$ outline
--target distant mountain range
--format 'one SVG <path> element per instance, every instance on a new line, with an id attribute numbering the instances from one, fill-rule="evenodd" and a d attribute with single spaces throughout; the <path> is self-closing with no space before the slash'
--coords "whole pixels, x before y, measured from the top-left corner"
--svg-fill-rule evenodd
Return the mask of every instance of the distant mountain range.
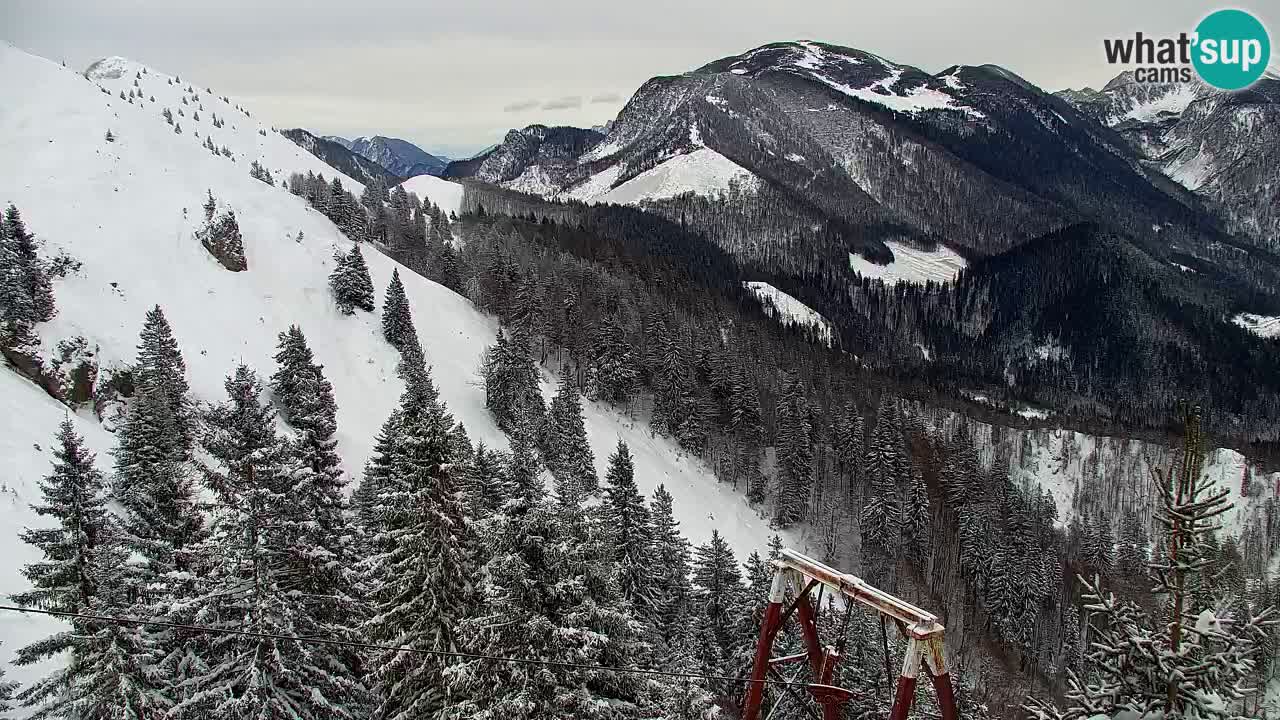
<path id="1" fill-rule="evenodd" d="M 392 173 L 401 177 L 412 177 L 423 174 L 440 175 L 448 163 L 448 159 L 428 153 L 412 143 L 401 139 L 382 136 L 360 137 L 350 140 L 337 136 L 325 136 L 325 139 L 339 144 L 351 151 L 374 161 Z"/>
<path id="2" fill-rule="evenodd" d="M 378 163 L 358 153 L 354 152 L 344 145 L 329 139 L 319 137 L 304 129 L 296 128 L 281 131 L 281 134 L 329 165 L 366 185 L 380 180 L 385 187 L 393 187 L 406 179 L 390 171 Z"/>
<path id="3" fill-rule="evenodd" d="M 861 50 L 801 40 L 768 44 L 678 75 L 651 78 L 633 95 L 613 123 L 599 130 L 535 125 L 509 132 L 499 146 L 476 158 L 448 165 L 443 174 L 556 201 L 636 205 L 703 232 L 759 276 L 829 319 L 845 349 L 894 369 L 914 362 L 941 382 L 1025 393 L 1056 407 L 1109 407 L 1101 413 L 1130 424 L 1170 407 L 1175 392 L 1217 400 L 1222 422 L 1258 415 L 1258 404 L 1235 396 L 1280 397 L 1264 340 L 1241 330 L 1240 317 L 1280 315 L 1280 83 L 1268 77 L 1243 93 L 1222 93 L 1201 87 L 1139 85 L 1123 74 L 1101 89 L 1048 93 L 999 65 L 952 66 L 933 74 Z M 926 277 L 907 267 L 922 257 L 957 257 L 952 277 L 905 280 L 909 288 L 872 279 Z M 1130 388 L 1155 378 L 1163 384 L 1114 405 Z M 514 200 L 493 195 L 490 204 L 521 212 Z"/>
<path id="4" fill-rule="evenodd" d="M 1280 77 L 1270 73 L 1243 92 L 1223 92 L 1197 82 L 1182 84 L 1145 84 L 1136 82 L 1131 71 L 1113 78 L 1100 92 L 1088 88 L 1057 93 L 1084 113 L 1119 133 L 1144 162 L 1195 194 L 1233 231 L 1254 237 L 1271 250 L 1280 250 Z"/>

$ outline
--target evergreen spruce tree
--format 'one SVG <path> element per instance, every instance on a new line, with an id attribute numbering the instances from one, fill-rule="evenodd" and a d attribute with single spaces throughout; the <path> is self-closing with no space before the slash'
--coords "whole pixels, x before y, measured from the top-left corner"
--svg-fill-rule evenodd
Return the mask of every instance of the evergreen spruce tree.
<path id="1" fill-rule="evenodd" d="M 588 389 L 592 397 L 614 404 L 625 404 L 633 397 L 638 388 L 640 379 L 637 360 L 633 349 L 628 341 L 625 328 L 618 318 L 612 317 L 605 320 L 596 331 L 591 349 L 592 357 L 588 373 Z"/>
<path id="2" fill-rule="evenodd" d="M 16 348 L 32 347 L 38 344 L 39 339 L 33 329 L 35 315 L 24 269 L 14 243 L 9 237 L 9 230 L 6 223 L 0 221 L 0 344 Z"/>
<path id="3" fill-rule="evenodd" d="M 884 582 L 898 553 L 901 515 L 899 489 L 902 485 L 899 460 L 902 453 L 902 437 L 897 425 L 897 415 L 892 400 L 886 397 L 881 404 L 871 442 L 867 449 L 865 466 L 869 485 L 860 516 L 861 542 L 864 562 L 875 582 Z"/>
<path id="4" fill-rule="evenodd" d="M 779 489 L 775 514 L 777 523 L 783 527 L 802 521 L 807 514 L 812 483 L 812 428 L 803 385 L 798 377 L 793 377 L 787 384 L 779 400 L 777 444 Z"/>
<path id="5" fill-rule="evenodd" d="M 4 670 L 0 667 L 0 713 L 10 713 L 13 709 L 14 692 L 18 689 L 18 683 L 4 680 L 5 674 Z"/>
<path id="6" fill-rule="evenodd" d="M 123 524 L 133 549 L 143 560 L 134 563 L 131 580 L 139 595 L 149 597 L 152 603 L 160 605 L 172 599 L 173 588 L 167 588 L 169 572 L 190 570 L 184 554 L 200 539 L 203 523 L 196 496 L 192 469 L 165 392 L 149 382 L 138 388 L 124 421 L 117 429 L 117 446 L 114 452 L 114 494 L 123 509 Z"/>
<path id="7" fill-rule="evenodd" d="M 573 483 L 585 494 L 595 494 L 599 488 L 599 482 L 594 465 L 594 456 L 587 440 L 579 393 L 573 382 L 567 363 L 561 369 L 559 386 L 546 417 L 546 422 L 543 434 L 543 460 L 557 482 L 557 487 Z"/>
<path id="8" fill-rule="evenodd" d="M 145 389 L 150 388 L 160 396 L 160 401 L 167 405 L 165 422 L 171 422 L 186 457 L 194 445 L 196 429 L 195 412 L 189 394 L 189 387 L 185 376 L 186 366 L 170 325 L 158 304 L 147 312 L 141 333 L 135 370 L 135 386 Z"/>
<path id="9" fill-rule="evenodd" d="M 417 342 L 416 334 L 403 284 L 396 269 L 388 286 L 383 305 L 382 323 L 383 335 L 392 346 L 401 350 L 412 335 L 412 342 Z"/>
<path id="10" fill-rule="evenodd" d="M 738 639 L 739 616 L 745 599 L 740 569 L 731 549 L 717 530 L 713 529 L 710 541 L 696 549 L 693 566 L 694 606 L 697 610 L 695 633 L 701 656 L 702 669 L 704 673 L 716 675 L 735 675 L 732 662 Z M 712 685 L 721 692 L 736 690 L 718 682 Z"/>
<path id="11" fill-rule="evenodd" d="M 355 552 L 346 513 L 345 480 L 337 450 L 337 407 L 332 387 L 314 356 L 301 329 L 295 325 L 280 334 L 276 356 L 277 369 L 270 379 L 270 387 L 285 420 L 296 433 L 295 441 L 289 445 L 292 476 L 291 510 L 299 531 L 291 551 L 292 570 L 303 593 L 300 600 L 315 621 L 342 631 L 351 617 L 356 617 L 355 578 L 350 566 Z M 354 652 L 343 650 L 341 656 L 354 676 L 359 660 Z"/>
<path id="12" fill-rule="evenodd" d="M 122 579 L 128 554 L 107 508 L 103 476 L 94 466 L 95 460 L 67 418 L 60 426 L 53 472 L 41 482 L 43 503 L 33 507 L 38 514 L 56 520 L 56 527 L 23 531 L 19 537 L 42 551 L 45 559 L 22 569 L 34 589 L 11 597 L 16 605 L 83 614 L 118 614 L 125 611 L 125 587 Z M 62 656 L 56 671 L 23 689 L 17 696 L 25 707 L 34 709 L 33 718 L 73 718 L 77 720 L 143 720 L 161 715 L 169 709 L 167 699 L 160 690 L 160 680 L 151 663 L 151 650 L 141 628 L 73 617 L 70 629 L 18 650 L 17 665 L 27 665 Z"/>
<path id="13" fill-rule="evenodd" d="M 45 264 L 38 256 L 34 235 L 28 231 L 16 206 L 10 204 L 6 210 L 4 219 L 5 235 L 12 245 L 23 274 L 26 294 L 30 298 L 34 322 L 44 322 L 52 319 L 55 313 L 55 306 L 48 269 Z"/>
<path id="14" fill-rule="evenodd" d="M 329 279 L 331 289 L 341 313 L 351 315 L 357 308 L 371 313 L 375 310 L 373 286 L 369 273 L 358 242 L 349 253 L 338 252 L 335 256 L 336 266 Z"/>
<path id="15" fill-rule="evenodd" d="M 199 553 L 206 561 L 201 595 L 194 601 L 196 624 L 287 637 L 333 637 L 338 629 L 299 596 L 299 589 L 318 586 L 306 573 L 314 556 L 308 525 L 315 521 L 302 515 L 293 494 L 298 476 L 290 446 L 276 432 L 274 412 L 260 401 L 262 385 L 253 371 L 242 364 L 226 382 L 228 401 L 210 410 L 203 450 L 214 463 L 204 469 L 206 483 L 216 498 L 210 536 Z M 185 682 L 181 699 L 172 712 L 178 720 L 193 718 L 287 717 L 302 720 L 355 717 L 364 690 L 352 675 L 343 653 L 334 646 L 263 637 L 248 638 L 221 634 L 207 637 L 198 650 L 204 661 Z"/>
<path id="16" fill-rule="evenodd" d="M 913 463 L 910 468 L 910 485 L 905 503 L 902 507 L 902 537 L 907 546 L 907 556 L 922 569 L 928 558 L 931 550 L 930 527 L 931 523 L 930 506 L 928 491 L 919 467 Z"/>
<path id="17" fill-rule="evenodd" d="M 1161 496 L 1157 517 L 1168 533 L 1151 567 L 1169 603 L 1167 622 L 1152 618 L 1136 605 L 1103 591 L 1098 582 L 1081 578 L 1090 619 L 1088 673 L 1068 672 L 1065 709 L 1034 698 L 1024 708 L 1038 720 L 1082 720 L 1095 717 L 1156 717 L 1183 720 L 1238 717 L 1235 707 L 1245 695 L 1245 684 L 1258 663 L 1257 645 L 1273 624 L 1267 609 L 1255 615 L 1246 609 L 1234 614 L 1196 603 L 1196 591 L 1205 581 L 1213 560 L 1207 539 L 1217 527 L 1216 519 L 1231 508 L 1228 489 L 1215 489 L 1215 482 L 1204 473 L 1199 407 L 1186 410 L 1184 446 L 1178 465 L 1153 472 Z"/>
<path id="18" fill-rule="evenodd" d="M 652 581 L 656 623 L 663 638 L 669 646 L 676 641 L 677 632 L 682 624 L 687 626 L 687 616 L 691 611 L 690 605 L 691 587 L 689 578 L 690 570 L 690 546 L 688 540 L 684 537 L 674 516 L 674 500 L 662 484 L 655 489 L 650 506 L 652 534 L 652 556 L 656 574 Z"/>
<path id="19" fill-rule="evenodd" d="M 604 494 L 603 514 L 604 526 L 611 532 L 612 560 L 617 564 L 619 588 L 624 599 L 630 602 L 638 618 L 653 623 L 657 609 L 656 582 L 658 575 L 654 562 L 652 542 L 653 534 L 649 513 L 634 479 L 634 463 L 627 445 L 619 438 L 614 454 L 610 457 Z"/>
<path id="20" fill-rule="evenodd" d="M 487 348 L 482 363 L 482 374 L 485 384 L 486 406 L 494 416 L 498 426 L 509 434 L 513 432 L 519 414 L 526 413 L 536 428 L 541 423 L 545 410 L 539 388 L 539 375 L 527 343 L 516 336 L 509 337 L 500 329 L 494 344 Z"/>
<path id="21" fill-rule="evenodd" d="M 539 502 L 545 494 L 544 483 L 541 476 L 543 466 L 537 455 L 534 439 L 534 422 L 532 413 L 522 405 L 515 410 L 512 429 L 509 433 L 510 451 L 506 469 L 506 483 L 509 494 L 505 510 L 508 514 L 521 515 Z"/>
<path id="22" fill-rule="evenodd" d="M 364 630 L 374 642 L 454 653 L 459 649 L 456 632 L 471 603 L 474 572 L 469 534 L 456 486 L 450 432 L 453 425 L 428 374 L 407 387 L 395 418 L 400 425 L 386 475 L 381 481 L 376 501 L 382 521 L 370 544 L 372 555 L 361 563 L 374 611 Z M 374 653 L 370 683 L 378 702 L 375 716 L 388 718 L 437 717 L 454 701 L 447 693 L 443 675 L 449 661 L 440 657 L 389 651 Z"/>
<path id="23" fill-rule="evenodd" d="M 489 559 L 480 575 L 480 590 L 487 600 L 479 613 L 463 621 L 458 632 L 470 652 L 546 662 L 602 666 L 623 666 L 643 658 L 647 651 L 637 640 L 634 622 L 625 610 L 610 563 L 601 554 L 601 531 L 584 522 L 582 514 L 565 508 L 564 500 L 551 504 L 542 490 L 531 487 L 520 511 L 503 516 L 503 527 L 494 533 Z M 450 687 L 463 699 L 452 709 L 456 716 L 485 720 L 516 718 L 537 720 L 567 717 L 594 719 L 615 717 L 613 708 L 640 702 L 642 688 L 634 676 L 603 670 L 555 665 L 531 665 L 473 660 L 449 668 Z"/>
<path id="24" fill-rule="evenodd" d="M 497 452 L 487 447 L 483 441 L 478 441 L 466 467 L 465 478 L 465 492 L 467 499 L 468 516 L 478 523 L 486 521 L 501 511 L 510 496 L 510 489 L 508 485 L 502 456 Z"/>

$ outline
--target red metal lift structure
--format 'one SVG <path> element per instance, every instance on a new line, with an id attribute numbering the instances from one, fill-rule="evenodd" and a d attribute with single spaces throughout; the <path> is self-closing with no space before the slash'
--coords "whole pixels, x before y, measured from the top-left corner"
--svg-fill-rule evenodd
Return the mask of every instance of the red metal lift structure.
<path id="1" fill-rule="evenodd" d="M 774 574 L 743 709 L 743 720 L 759 720 L 765 681 L 778 665 L 808 659 L 813 681 L 806 687 L 822 710 L 823 720 L 839 720 L 841 706 L 853 697 L 851 691 L 831 685 L 840 656 L 834 646 L 821 646 L 815 617 L 820 608 L 815 608 L 809 597 L 812 590 L 820 585 L 842 595 L 846 602 L 856 602 L 896 621 L 908 636 L 908 647 L 896 688 L 890 720 L 905 720 L 914 698 L 918 674 L 922 667 L 931 678 L 939 701 L 942 720 L 958 720 L 951 681 L 944 662 L 943 647 L 944 627 L 935 616 L 900 599 L 873 587 L 854 575 L 841 573 L 794 550 L 784 549 L 774 564 Z M 793 613 L 800 625 L 806 651 L 794 656 L 772 657 L 773 643 L 782 626 Z M 784 608 L 788 585 L 793 588 L 795 599 Z"/>

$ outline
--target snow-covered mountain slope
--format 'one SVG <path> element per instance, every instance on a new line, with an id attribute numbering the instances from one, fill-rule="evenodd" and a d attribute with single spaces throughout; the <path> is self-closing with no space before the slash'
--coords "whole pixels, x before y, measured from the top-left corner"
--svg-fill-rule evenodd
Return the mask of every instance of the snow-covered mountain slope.
<path id="1" fill-rule="evenodd" d="M 813 327 L 821 340 L 827 344 L 831 343 L 831 326 L 825 318 L 799 300 L 767 283 L 759 281 L 751 281 L 743 284 L 766 304 L 766 310 L 780 322 L 802 326 Z"/>
<path id="2" fill-rule="evenodd" d="M 690 152 L 678 154 L 615 187 L 610 187 L 611 177 L 616 175 L 612 168 L 591 177 L 561 194 L 565 198 L 591 202 L 637 205 L 647 201 L 670 199 L 688 193 L 709 197 L 719 196 L 735 184 L 740 190 L 749 191 L 755 188 L 759 180 L 754 174 L 713 150 L 701 147 Z"/>
<path id="3" fill-rule="evenodd" d="M 348 176 L 340 174 L 324 162 L 277 133 L 272 127 L 252 117 L 251 112 L 231 99 L 188 79 L 167 75 L 121 57 L 109 57 L 94 63 L 84 73 L 80 82 L 101 93 L 93 107 L 107 109 L 99 136 L 110 130 L 117 137 L 117 146 L 124 149 L 139 129 L 158 134 L 163 131 L 174 135 L 175 142 L 166 144 L 169 149 L 191 144 L 212 158 L 214 153 L 200 147 L 209 140 L 220 152 L 224 146 L 230 151 L 230 156 L 223 155 L 223 163 L 247 176 L 249 164 L 256 159 L 270 172 L 278 183 L 292 172 L 317 172 L 330 179 L 337 173 L 344 185 L 358 194 L 364 186 Z M 6 80 L 21 77 L 33 58 L 9 46 L 4 46 L 2 71 Z M 21 96 L 55 103 L 64 101 L 66 97 L 50 95 L 61 90 L 29 87 Z M 12 110 L 33 120 L 49 108 L 24 105 Z M 177 172 L 177 168 L 157 157 L 163 172 Z M 166 148 L 166 155 L 174 161 L 183 155 Z M 171 126 L 162 114 L 168 108 L 174 121 Z M 49 128 L 50 139 L 55 137 L 56 126 Z M 130 92 L 137 96 L 130 101 Z M 216 117 L 220 127 L 213 125 Z"/>
<path id="4" fill-rule="evenodd" d="M 227 113 L 227 132 L 213 132 L 231 147 L 236 161 L 208 152 L 189 132 L 185 112 L 180 135 L 159 115 L 164 77 L 149 69 L 140 84 L 158 102 L 131 106 L 79 74 L 6 46 L 0 48 L 0 94 L 9 100 L 0 121 L 0 201 L 17 205 L 48 256 L 64 251 L 81 263 L 79 269 L 54 283 L 58 315 L 38 328 L 45 357 L 59 341 L 82 335 L 94 349 L 103 371 L 132 362 L 145 311 L 162 305 L 185 357 L 192 394 L 203 403 L 222 399 L 224 377 L 242 361 L 269 375 L 278 332 L 300 324 L 333 385 L 338 404 L 339 448 L 348 474 L 357 475 L 369 457 L 376 431 L 399 400 L 402 384 L 395 374 L 397 352 L 381 336 L 379 314 L 340 315 L 326 287 L 335 249 L 351 247 L 330 221 L 295 195 L 248 177 L 248 162 L 258 158 L 279 176 L 294 171 L 334 172 L 282 136 L 258 133 L 251 119 Z M 640 490 L 649 496 L 659 483 L 671 490 L 687 536 L 700 544 L 717 528 L 741 556 L 766 544 L 771 530 L 728 486 L 718 485 L 709 469 L 645 427 L 603 406 L 585 403 L 587 433 L 601 473 L 619 437 L 632 447 Z M 506 440 L 487 413 L 477 371 L 480 354 L 496 333 L 497 323 L 454 292 L 424 279 L 369 248 L 364 253 L 379 297 L 398 266 L 428 361 L 451 413 L 465 424 L 472 439 L 503 448 Z M 0 368 L 0 448 L 6 469 L 0 547 L 11 550 L 0 564 L 0 593 L 23 589 L 19 568 L 33 557 L 13 536 L 20 528 L 42 524 L 28 507 L 38 499 L 37 481 L 49 471 L 50 443 L 66 410 L 9 368 Z M 237 273 L 225 271 L 193 236 L 203 219 L 200 207 L 210 189 L 220 206 L 236 210 L 249 268 Z M 3 617 L 0 631 L 5 656 L 51 627 L 35 620 Z M 98 468 L 109 472 L 112 438 L 89 412 L 72 416 L 99 456 Z M 461 186 L 432 177 L 409 181 L 447 210 L 457 210 Z M 28 667 L 10 673 L 10 678 L 25 682 L 40 673 Z M 132 85 L 131 71 L 104 81 Z M 205 113 L 191 128 L 205 128 Z M 199 92 L 206 108 L 218 106 Z M 117 141 L 103 139 L 110 128 Z"/>
<path id="5" fill-rule="evenodd" d="M 879 279 L 891 286 L 902 282 L 922 284 L 927 282 L 944 283 L 952 281 L 967 265 L 963 257 L 940 243 L 934 250 L 923 250 L 890 240 L 885 242 L 893 255 L 893 261 L 885 265 L 870 262 L 859 255 L 850 253 L 850 268 L 865 278 Z"/>
<path id="6" fill-rule="evenodd" d="M 415 194 L 421 199 L 429 199 L 434 204 L 438 206 L 446 213 L 460 213 L 464 189 L 461 183 L 449 181 L 433 175 L 420 175 L 404 181 L 402 185 L 407 192 Z"/>

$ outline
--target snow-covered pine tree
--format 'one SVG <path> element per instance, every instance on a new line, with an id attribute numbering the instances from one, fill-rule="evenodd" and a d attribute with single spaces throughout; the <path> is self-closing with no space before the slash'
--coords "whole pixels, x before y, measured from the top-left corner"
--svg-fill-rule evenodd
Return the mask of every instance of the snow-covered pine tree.
<path id="1" fill-rule="evenodd" d="M 293 493 L 297 475 L 293 453 L 276 432 L 274 412 L 260 401 L 262 386 L 253 370 L 241 364 L 225 382 L 229 400 L 209 411 L 203 449 L 214 464 L 205 468 L 205 482 L 216 497 L 210 536 L 200 552 L 208 564 L 203 570 L 203 593 L 192 602 L 196 624 L 286 637 L 335 636 L 343 630 L 312 612 L 315 606 L 300 599 L 298 589 L 317 586 L 305 573 L 311 556 L 306 524 L 314 522 L 300 514 Z M 272 638 L 213 634 L 198 647 L 204 662 L 185 683 L 182 699 L 172 714 L 179 720 L 216 717 L 286 717 L 301 720 L 356 718 L 364 690 L 351 672 L 341 651 L 332 646 Z"/>
<path id="2" fill-rule="evenodd" d="M 14 693 L 18 688 L 18 684 L 14 682 L 5 680 L 5 672 L 3 668 L 0 668 L 0 713 L 8 713 L 14 709 L 12 704 Z"/>
<path id="3" fill-rule="evenodd" d="M 360 564 L 374 612 L 363 630 L 375 642 L 452 653 L 459 649 L 456 630 L 472 604 L 473 575 L 471 540 L 456 486 L 450 434 L 453 422 L 441 402 L 431 377 L 425 373 L 405 390 L 396 417 L 399 424 L 385 477 L 380 480 L 376 502 L 382 522 L 369 544 L 372 554 Z M 436 717 L 457 699 L 448 696 L 443 678 L 448 659 L 389 650 L 373 654 L 370 681 L 378 705 L 374 716 L 387 718 Z"/>
<path id="4" fill-rule="evenodd" d="M 539 389 L 539 374 L 527 343 L 515 336 L 509 337 L 499 328 L 495 343 L 487 348 L 483 357 L 481 373 L 485 384 L 486 404 L 501 429 L 511 434 L 516 426 L 517 414 L 526 412 L 536 428 L 541 424 L 545 409 Z"/>
<path id="5" fill-rule="evenodd" d="M 34 311 L 25 276 L 14 242 L 9 238 L 7 225 L 0 220 L 0 344 L 8 347 L 21 348 L 35 346 L 40 341 L 33 329 L 34 321 Z"/>
<path id="6" fill-rule="evenodd" d="M 336 267 L 329 277 L 330 286 L 340 311 L 344 314 L 351 315 L 356 308 L 372 313 L 375 308 L 373 287 L 369 272 L 360 248 L 357 242 L 349 253 L 335 252 Z"/>
<path id="7" fill-rule="evenodd" d="M 189 394 L 189 388 L 185 375 L 186 366 L 170 325 L 160 306 L 156 305 L 147 312 L 141 332 L 135 371 L 135 385 L 140 388 L 152 388 L 164 399 L 168 413 L 185 453 L 189 453 L 194 444 L 196 429 L 195 413 Z"/>
<path id="8" fill-rule="evenodd" d="M 656 621 L 657 601 L 656 586 L 660 570 L 654 561 L 653 546 L 653 530 L 648 510 L 636 486 L 634 462 L 627 444 L 619 438 L 615 451 L 609 459 L 603 507 L 603 526 L 609 531 L 612 548 L 611 559 L 617 564 L 619 588 L 624 599 L 630 603 L 636 616 L 650 624 Z"/>
<path id="9" fill-rule="evenodd" d="M 1216 519 L 1232 508 L 1228 489 L 1216 489 L 1216 482 L 1204 473 L 1200 408 L 1186 410 L 1184 444 L 1179 463 L 1165 470 L 1152 470 L 1161 499 L 1156 515 L 1166 530 L 1163 545 L 1150 566 L 1169 602 L 1167 622 L 1150 617 L 1132 601 L 1122 601 L 1102 590 L 1099 582 L 1081 578 L 1090 624 L 1087 673 L 1069 673 L 1063 710 L 1046 701 L 1030 699 L 1025 709 L 1038 720 L 1083 720 L 1096 717 L 1164 718 L 1168 720 L 1207 720 L 1240 717 L 1240 704 L 1257 662 L 1257 643 L 1274 623 L 1266 610 L 1255 616 L 1245 608 L 1235 615 L 1195 603 L 1195 591 L 1205 582 L 1214 557 L 1206 540 L 1218 526 Z"/>
<path id="10" fill-rule="evenodd" d="M 504 468 L 504 460 L 500 453 L 487 447 L 482 440 L 477 442 L 464 474 L 468 516 L 475 522 L 484 523 L 501 511 L 510 495 Z"/>
<path id="11" fill-rule="evenodd" d="M 402 350 L 406 342 L 417 342 L 416 330 L 414 326 L 408 301 L 397 269 L 395 269 L 391 280 L 387 288 L 383 305 L 382 320 L 383 335 L 392 346 Z"/>
<path id="12" fill-rule="evenodd" d="M 900 529 L 900 489 L 904 484 L 900 475 L 900 456 L 903 452 L 901 433 L 897 426 L 896 410 L 892 399 L 886 396 L 881 403 L 871 441 L 867 449 L 865 467 L 869 484 L 860 515 L 861 544 L 864 563 L 869 570 L 868 574 L 877 582 L 885 581 L 898 553 Z"/>
<path id="13" fill-rule="evenodd" d="M 930 554 L 931 548 L 930 529 L 931 525 L 930 502 L 927 488 L 920 467 L 914 463 L 910 463 L 910 485 L 905 502 L 902 507 L 902 521 L 901 536 L 906 546 L 906 555 L 922 569 Z"/>
<path id="14" fill-rule="evenodd" d="M 458 634 L 470 652 L 554 663 L 612 666 L 641 662 L 649 650 L 635 639 L 635 623 L 626 612 L 610 564 L 601 555 L 601 530 L 583 522 L 583 514 L 566 509 L 564 498 L 552 504 L 541 488 L 530 487 L 524 499 L 507 506 L 518 511 L 501 516 L 502 527 L 491 534 L 490 557 L 480 575 L 480 590 L 486 600 L 479 613 L 462 621 Z M 455 716 L 484 720 L 504 720 L 511 717 L 535 720 L 569 717 L 590 719 L 615 717 L 617 710 L 641 701 L 643 686 L 632 676 L 603 670 L 552 665 L 531 665 L 473 660 L 449 668 L 449 685 L 462 699 L 453 709 Z"/>
<path id="15" fill-rule="evenodd" d="M 861 475 L 863 457 L 864 429 L 862 417 L 856 404 L 850 402 L 838 411 L 833 430 L 837 468 L 850 488 L 855 487 Z"/>
<path id="16" fill-rule="evenodd" d="M 587 441 L 579 393 L 573 382 L 572 374 L 566 362 L 561 369 L 558 388 L 545 419 L 545 424 L 542 435 L 542 457 L 557 483 L 557 487 L 572 483 L 576 485 L 583 494 L 593 495 L 599 491 L 599 482 L 594 465 L 594 455 Z"/>
<path id="17" fill-rule="evenodd" d="M 1083 669 L 1083 657 L 1081 645 L 1081 634 L 1078 609 L 1070 602 L 1065 610 L 1065 619 L 1062 630 L 1062 671 L 1079 675 Z"/>
<path id="18" fill-rule="evenodd" d="M 513 427 L 509 433 L 510 451 L 506 467 L 506 482 L 508 493 L 507 503 L 504 509 L 508 514 L 519 515 L 527 511 L 543 498 L 545 490 L 541 474 L 543 466 L 536 452 L 534 421 L 532 412 L 522 405 L 516 407 L 512 423 Z"/>
<path id="19" fill-rule="evenodd" d="M 163 603 L 171 599 L 166 577 L 171 572 L 188 570 L 184 552 L 200 539 L 203 522 L 195 492 L 193 473 L 188 460 L 189 450 L 184 444 L 165 391 L 149 382 L 137 388 L 124 421 L 117 429 L 117 446 L 114 451 L 113 493 L 123 510 L 123 524 L 133 549 L 143 560 L 134 563 L 130 580 L 150 602 Z"/>
<path id="20" fill-rule="evenodd" d="M 356 548 L 360 557 L 368 557 L 373 553 L 369 543 L 382 531 L 384 516 L 380 504 L 381 491 L 390 481 L 392 465 L 399 442 L 403 421 L 397 407 L 382 425 L 375 439 L 372 455 L 366 464 L 361 481 L 352 493 L 351 504 Z"/>
<path id="21" fill-rule="evenodd" d="M 619 318 L 610 316 L 600 324 L 591 343 L 591 357 L 588 372 L 588 392 L 591 397 L 618 405 L 627 403 L 635 393 L 639 384 L 639 372 L 634 351 L 627 339 L 626 330 Z"/>
<path id="22" fill-rule="evenodd" d="M 744 591 L 740 570 L 731 549 L 717 530 L 713 530 L 709 543 L 696 547 L 693 565 L 693 604 L 697 611 L 693 619 L 703 673 L 717 675 L 735 675 L 732 662 L 739 639 L 739 614 L 744 608 Z M 737 689 L 726 686 L 721 680 L 712 685 L 719 692 L 731 692 Z"/>
<path id="23" fill-rule="evenodd" d="M 251 177 L 260 181 L 266 184 L 274 186 L 274 181 L 270 172 L 255 159 L 251 164 L 249 173 Z M 198 114 L 194 119 L 198 120 Z"/>
<path id="24" fill-rule="evenodd" d="M 125 587 L 121 577 L 126 571 L 128 553 L 106 506 L 104 479 L 69 418 L 60 425 L 53 472 L 40 483 L 43 503 L 34 507 L 37 514 L 55 519 L 56 527 L 24 530 L 19 537 L 42 551 L 45 560 L 25 566 L 22 573 L 32 582 L 33 590 L 11 596 L 16 605 L 84 614 L 119 614 L 126 609 Z M 25 707 L 34 709 L 33 718 L 109 718 L 123 720 L 143 720 L 164 714 L 169 704 L 160 687 L 160 679 L 151 664 L 151 651 L 140 627 L 73 617 L 70 629 L 18 650 L 17 665 L 28 665 L 60 656 L 65 660 L 49 675 L 23 689 L 17 696 Z"/>
<path id="25" fill-rule="evenodd" d="M 681 624 L 687 624 L 687 616 L 690 612 L 690 544 L 680 531 L 679 524 L 674 515 L 674 499 L 661 483 L 655 490 L 650 506 L 652 537 L 651 557 L 655 566 L 656 576 L 652 579 L 656 624 L 663 639 L 670 645 L 674 642 L 677 628 Z"/>
<path id="26" fill-rule="evenodd" d="M 316 597 L 312 612 L 329 623 L 339 624 L 351 614 L 353 578 L 349 576 L 353 550 L 346 517 L 345 480 L 337 450 L 337 407 L 332 386 L 325 376 L 322 365 L 317 363 L 301 329 L 295 324 L 280 334 L 276 356 L 277 369 L 270 379 L 270 386 L 286 422 L 298 433 L 290 447 L 295 474 L 292 498 L 303 532 L 298 540 L 299 552 L 306 553 L 298 576 L 307 578 L 313 587 L 305 591 Z"/>
<path id="27" fill-rule="evenodd" d="M 793 376 L 786 383 L 778 402 L 778 424 L 777 437 L 778 489 L 775 511 L 775 520 L 779 526 L 785 527 L 804 520 L 807 515 L 812 484 L 812 427 L 803 385 L 798 376 Z"/>
<path id="28" fill-rule="evenodd" d="M 1122 519 L 1120 541 L 1116 555 L 1116 566 L 1120 577 L 1146 591 L 1147 574 L 1149 542 L 1143 521 L 1135 511 L 1131 510 Z"/>
<path id="29" fill-rule="evenodd" d="M 3 238 L 14 254 L 20 274 L 22 289 L 30 302 L 32 323 L 46 322 L 54 317 L 56 310 L 49 272 L 45 262 L 39 257 L 35 237 L 27 228 L 17 207 L 11 203 L 5 211 L 3 222 L 4 227 Z"/>

